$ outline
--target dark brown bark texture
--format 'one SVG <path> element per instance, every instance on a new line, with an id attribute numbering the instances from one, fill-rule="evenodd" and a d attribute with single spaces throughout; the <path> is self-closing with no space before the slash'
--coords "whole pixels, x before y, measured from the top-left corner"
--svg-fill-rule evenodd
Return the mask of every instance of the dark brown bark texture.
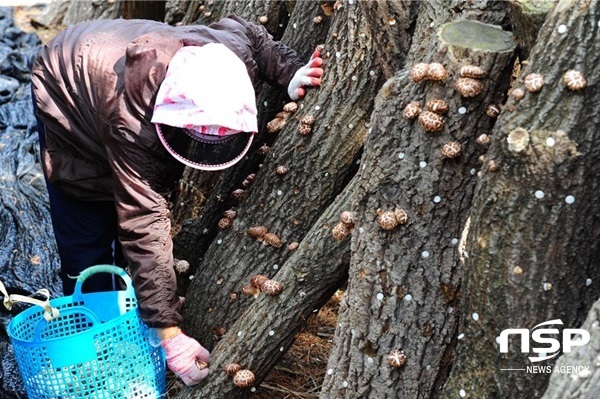
<path id="1" fill-rule="evenodd" d="M 159 21 L 163 21 L 165 17 L 165 1 L 161 1 L 157 0 L 153 1 L 135 0 L 137 1 L 124 1 L 123 3 L 122 10 L 123 18 L 128 19 L 147 19 Z"/>
<path id="2" fill-rule="evenodd" d="M 233 361 L 254 372 L 257 378 L 257 383 L 263 379 L 289 347 L 299 329 L 306 324 L 309 317 L 330 299 L 335 290 L 346 280 L 350 253 L 350 240 L 335 241 L 331 235 L 331 226 L 336 223 L 353 190 L 344 190 L 324 212 L 309 231 L 297 250 L 289 258 L 279 272 L 271 277 L 283 285 L 283 292 L 277 296 L 268 296 L 263 293 L 251 298 L 247 307 L 212 352 L 209 378 L 198 387 L 186 388 L 177 398 L 245 398 L 253 391 L 235 387 L 231 378 L 222 369 Z"/>
<path id="3" fill-rule="evenodd" d="M 81 1 L 73 1 L 60 0 L 50 2 L 45 12 L 40 16 L 35 18 L 34 23 L 44 26 L 56 26 L 60 25 L 67 26 L 90 20 L 123 18 L 130 19 L 150 19 L 159 21 L 163 21 L 165 17 L 165 1 L 150 1 L 138 0 L 134 1 L 126 0 L 104 1 L 93 1 L 89 0 Z"/>
<path id="4" fill-rule="evenodd" d="M 597 359 L 600 352 L 600 301 L 596 301 L 591 308 L 586 320 L 581 328 L 589 332 L 591 338 L 589 344 L 575 348 L 571 353 L 566 353 L 560 357 L 556 363 L 556 367 L 560 368 L 571 367 L 579 367 L 581 371 L 577 373 L 556 373 L 551 376 L 549 382 L 548 387 L 542 399 L 561 399 L 565 398 L 574 399 L 590 399 L 600 397 L 600 369 Z"/>
<path id="5" fill-rule="evenodd" d="M 209 173 L 188 169 L 180 183 L 180 191 L 173 207 L 173 221 L 175 225 L 187 225 L 175 241 L 175 253 L 177 257 L 189 259 L 193 270 L 199 264 L 205 252 L 217 233 L 216 225 L 224 210 L 238 204 L 230 198 L 233 187 L 239 187 L 248 174 L 256 172 L 264 157 L 255 151 L 262 145 L 272 146 L 278 136 L 266 133 L 266 124 L 281 110 L 286 95 L 265 84 L 257 84 L 259 119 L 259 132 L 249 156 L 236 167 L 221 173 Z M 302 58 L 308 60 L 316 45 L 324 43 L 331 19 L 323 14 L 315 2 L 300 2 L 298 11 L 294 13 L 296 28 L 291 27 L 287 36 L 280 38 L 290 18 L 289 13 L 293 12 L 293 3 L 263 0 L 250 2 L 216 2 L 204 9 L 210 9 L 211 17 L 217 20 L 229 14 L 234 13 L 257 24 L 259 16 L 266 16 L 269 22 L 265 26 L 275 39 L 281 38 L 283 42 L 295 49 Z M 185 293 L 188 284 L 183 278 L 180 282 L 181 294 Z M 313 18 L 318 15 L 325 17 L 320 24 L 313 24 Z M 297 34 L 299 29 L 303 29 L 303 35 Z M 197 216 L 201 208 L 203 214 Z M 271 30 L 271 26 L 275 26 L 275 31 Z M 203 206 L 205 199 L 209 201 Z"/>
<path id="6" fill-rule="evenodd" d="M 476 190 L 466 251 L 463 319 L 459 332 L 465 335 L 458 347 L 458 356 L 443 395 L 452 399 L 462 389 L 468 397 L 487 398 L 531 398 L 542 397 L 549 375 L 500 370 L 508 368 L 522 369 L 531 364 L 527 358 L 536 354 L 520 354 L 518 341 L 512 341 L 509 353 L 501 354 L 496 340 L 502 330 L 510 328 L 531 328 L 546 320 L 561 319 L 564 325 L 555 328 L 575 328 L 581 324 L 589 308 L 600 294 L 598 260 L 600 228 L 598 222 L 600 203 L 595 200 L 600 182 L 597 172 L 600 153 L 596 143 L 598 137 L 600 93 L 598 89 L 600 52 L 600 4 L 596 1 L 560 1 L 548 16 L 522 77 L 533 71 L 545 75 L 545 84 L 540 93 L 528 93 L 520 102 L 509 99 L 492 135 L 493 139 L 487 158 L 500 168 L 493 173 L 487 163 Z M 569 91 L 562 82 L 563 74 L 572 68 L 585 73 L 588 85 L 583 91 Z M 523 86 L 522 78 L 515 85 Z"/>
<path id="7" fill-rule="evenodd" d="M 497 8 L 498 3 L 477 3 L 470 7 L 457 3 L 452 7 L 431 2 L 421 2 L 414 38 L 405 68 L 381 88 L 371 122 L 372 130 L 367 139 L 352 205 L 359 222 L 352 239 L 352 257 L 349 274 L 349 286 L 342 304 L 333 352 L 330 358 L 321 398 L 434 398 L 448 373 L 456 338 L 459 313 L 457 309 L 462 272 L 457 249 L 462 228 L 468 215 L 477 176 L 478 158 L 485 150 L 474 143 L 478 135 L 489 131 L 494 121 L 486 115 L 487 105 L 498 101 L 506 91 L 514 54 L 514 44 L 510 34 L 490 25 L 461 23 L 453 27 L 467 32 L 463 41 L 448 43 L 438 37 L 442 24 L 451 21 L 478 20 L 497 24 L 505 20 L 507 9 Z M 445 99 L 450 105 L 443 131 L 427 134 L 416 121 L 409 121 L 401 117 L 402 108 L 411 101 L 424 102 L 433 98 Z M 485 71 L 484 92 L 472 99 L 464 99 L 453 89 L 460 67 L 466 64 L 480 65 Z M 410 67 L 416 62 L 441 62 L 446 68 L 450 77 L 443 83 L 429 82 L 418 84 L 409 79 Z M 385 211 L 403 208 L 409 215 L 408 224 L 385 232 L 376 222 L 378 209 Z M 456 159 L 443 159 L 439 149 L 448 141 L 459 141 L 462 146 L 462 156 Z M 387 365 L 387 355 L 396 349 L 403 350 L 408 364 L 398 369 Z M 497 35 L 506 42 L 501 50 L 493 50 L 492 38 Z M 479 38 L 479 50 L 472 49 L 467 40 Z M 467 112 L 460 114 L 461 106 Z"/>
<path id="8" fill-rule="evenodd" d="M 301 242 L 305 235 L 344 186 L 362 143 L 371 106 L 372 95 L 382 83 L 382 76 L 373 59 L 364 55 L 374 52 L 370 37 L 354 34 L 363 21 L 360 12 L 350 12 L 342 9 L 334 18 L 333 28 L 338 33 L 337 37 L 329 37 L 325 44 L 325 77 L 321 88 L 309 92 L 296 114 L 289 119 L 258 171 L 254 185 L 247 189 L 237 207 L 238 215 L 231 229 L 221 232 L 209 248 L 197 270 L 187 295 L 189 306 L 186 316 L 189 331 L 201 339 L 210 337 L 214 326 L 230 327 L 247 305 L 248 299 L 242 298 L 241 289 L 253 274 L 260 273 L 274 275 L 290 255 L 286 245 L 292 242 Z M 253 225 L 263 225 L 281 238 L 284 245 L 280 248 L 265 245 L 247 235 L 246 230 Z M 311 135 L 303 136 L 298 133 L 299 119 L 307 115 L 315 116 L 316 120 Z M 304 18 L 308 10 L 297 7 L 290 20 L 293 29 L 296 15 Z M 273 173 L 279 165 L 286 166 L 290 172 L 283 176 Z M 348 90 L 339 92 L 339 81 L 348 82 Z M 317 3 L 301 2 L 302 7 L 320 7 Z M 235 292 L 239 300 L 232 301 L 229 296 Z M 230 198 L 231 186 L 222 194 Z"/>
<path id="9" fill-rule="evenodd" d="M 283 107 L 285 95 L 263 83 L 257 87 L 259 116 L 259 133 L 247 157 L 235 167 L 223 172 L 215 179 L 200 171 L 186 171 L 188 179 L 183 181 L 186 190 L 201 193 L 209 198 L 203 208 L 200 217 L 186 221 L 179 219 L 179 223 L 186 224 L 174 240 L 174 252 L 176 257 L 190 261 L 192 274 L 201 263 L 206 252 L 218 233 L 217 224 L 224 210 L 238 207 L 239 201 L 230 195 L 237 188 L 242 188 L 242 184 L 246 177 L 252 173 L 256 173 L 266 157 L 257 149 L 266 144 L 270 149 L 280 135 L 266 133 L 266 125 Z M 329 27 L 330 17 L 317 26 L 311 20 L 319 10 L 317 4 L 310 2 L 300 2 L 295 14 L 291 32 L 281 39 L 286 44 L 297 51 L 302 58 L 308 60 L 317 43 L 324 43 L 327 30 L 323 30 L 323 26 Z M 222 5 L 221 11 L 226 15 L 233 11 L 244 18 L 250 19 L 256 17 L 251 8 L 245 7 L 238 9 Z M 179 280 L 181 295 L 185 294 L 190 281 L 184 277 Z M 179 213 L 185 215 L 186 204 L 189 199 L 185 197 L 183 190 L 176 203 L 183 202 L 184 211 Z M 310 40 L 302 41 L 303 35 L 296 34 L 299 26 L 310 36 Z M 271 21 L 278 15 L 266 14 Z M 275 2 L 267 1 L 264 3 L 275 4 Z M 286 16 L 281 25 L 290 17 Z"/>
<path id="10" fill-rule="evenodd" d="M 526 60 L 529 56 L 532 48 L 535 44 L 537 40 L 537 36 L 540 28 L 544 22 L 547 15 L 553 7 L 554 2 L 539 2 L 535 0 L 517 0 L 509 2 L 511 26 L 513 33 L 518 39 L 518 55 L 521 60 Z"/>

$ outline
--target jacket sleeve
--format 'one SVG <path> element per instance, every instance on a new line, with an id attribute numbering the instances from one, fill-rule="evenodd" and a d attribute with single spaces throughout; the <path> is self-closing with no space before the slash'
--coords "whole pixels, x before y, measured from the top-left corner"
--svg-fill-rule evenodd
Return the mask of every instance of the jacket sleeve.
<path id="1" fill-rule="evenodd" d="M 156 177 L 152 168 L 157 162 L 151 153 L 142 150 L 133 143 L 124 140 L 107 147 L 107 152 L 112 171 L 115 201 L 117 212 L 119 229 L 118 236 L 130 268 L 142 318 L 149 326 L 161 328 L 175 326 L 182 322 L 182 316 L 178 313 L 179 301 L 176 290 L 176 277 L 173 267 L 172 242 L 170 234 L 171 229 L 168 202 L 151 183 Z"/>
<path id="2" fill-rule="evenodd" d="M 286 94 L 288 86 L 296 71 L 301 68 L 304 64 L 298 57 L 296 51 L 279 41 L 275 41 L 273 38 L 263 26 L 254 24 L 246 21 L 234 15 L 227 16 L 243 25 L 250 40 L 252 48 L 254 60 L 258 67 L 260 78 L 279 89 Z"/>

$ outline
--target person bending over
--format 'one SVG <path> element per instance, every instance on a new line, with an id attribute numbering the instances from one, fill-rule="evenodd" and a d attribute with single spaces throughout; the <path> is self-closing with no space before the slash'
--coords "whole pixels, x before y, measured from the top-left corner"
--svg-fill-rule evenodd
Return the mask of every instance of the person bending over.
<path id="1" fill-rule="evenodd" d="M 155 330 L 165 351 L 168 367 L 188 385 L 196 384 L 208 375 L 196 366 L 196 359 L 207 362 L 210 354 L 198 342 L 181 331 L 182 318 L 176 288 L 167 197 L 180 177 L 185 166 L 207 171 L 217 171 L 232 166 L 246 154 L 257 131 L 257 109 L 253 84 L 262 79 L 286 93 L 293 101 L 303 97 L 307 86 L 318 86 L 323 72 L 319 50 L 314 52 L 308 64 L 304 65 L 293 50 L 272 38 L 264 27 L 250 23 L 232 14 L 213 24 L 174 27 L 159 22 L 143 20 L 98 20 L 70 26 L 42 47 L 34 63 L 32 74 L 33 99 L 39 130 L 42 164 L 47 183 L 53 227 L 61 262 L 61 276 L 65 296 L 74 292 L 74 277 L 89 266 L 108 263 L 130 268 L 141 317 L 147 325 Z M 96 291 L 114 289 L 110 275 L 96 275 L 86 288 Z"/>

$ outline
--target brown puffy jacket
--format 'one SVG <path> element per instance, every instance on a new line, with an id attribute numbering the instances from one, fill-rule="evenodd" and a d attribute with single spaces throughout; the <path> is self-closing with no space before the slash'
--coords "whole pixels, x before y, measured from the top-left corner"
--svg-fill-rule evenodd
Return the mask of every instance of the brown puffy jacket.
<path id="1" fill-rule="evenodd" d="M 163 147 L 150 120 L 156 94 L 172 57 L 182 46 L 201 46 L 207 43 L 222 43 L 235 53 L 246 65 L 250 77 L 254 82 L 260 78 L 285 91 L 294 74 L 302 65 L 295 52 L 272 38 L 262 26 L 252 24 L 232 15 L 208 26 L 197 25 L 173 27 L 163 23 L 143 20 L 104 20 L 87 22 L 69 27 L 42 48 L 34 64 L 32 78 L 38 117 L 46 130 L 46 148 L 42 155 L 44 172 L 53 185 L 64 193 L 80 200 L 114 201 L 118 212 L 119 238 L 130 266 L 142 316 L 150 327 L 167 327 L 179 324 L 182 320 L 178 311 L 168 204 L 165 198 L 181 175 L 183 167 L 169 155 Z"/>

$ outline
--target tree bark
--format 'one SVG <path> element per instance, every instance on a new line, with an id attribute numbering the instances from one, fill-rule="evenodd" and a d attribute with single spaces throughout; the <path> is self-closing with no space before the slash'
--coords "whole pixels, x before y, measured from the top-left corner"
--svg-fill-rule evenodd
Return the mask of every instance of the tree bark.
<path id="1" fill-rule="evenodd" d="M 321 398 L 433 398 L 448 374 L 456 342 L 457 310 L 462 273 L 457 248 L 458 239 L 468 213 L 476 178 L 477 160 L 483 149 L 473 143 L 478 134 L 488 131 L 493 122 L 486 114 L 487 105 L 496 102 L 506 90 L 514 53 L 514 43 L 510 34 L 492 25 L 465 21 L 479 17 L 486 4 L 482 3 L 463 8 L 458 23 L 442 24 L 455 18 L 447 9 L 458 10 L 432 2 L 422 2 L 414 41 L 410 51 L 408 65 L 418 62 L 442 62 L 450 75 L 445 83 L 414 83 L 410 78 L 410 66 L 388 81 L 380 91 L 358 177 L 359 182 L 352 203 L 359 222 L 353 237 L 349 284 L 339 315 L 339 323 Z M 438 133 L 425 133 L 419 123 L 399 117 L 400 110 L 411 101 L 424 101 L 436 98 L 446 100 L 450 106 L 444 130 Z M 453 87 L 461 66 L 470 62 L 485 69 L 484 91 L 473 99 L 462 99 Z M 386 232 L 376 222 L 378 210 L 404 209 L 408 214 L 408 224 Z M 462 146 L 462 156 L 456 159 L 443 159 L 439 149 L 448 141 L 459 141 Z M 407 364 L 398 370 L 387 365 L 387 356 L 394 350 L 402 350 L 408 359 Z M 497 22 L 503 20 L 505 15 L 501 11 L 482 14 Z M 450 31 L 463 32 L 459 35 L 449 35 Z M 460 107 L 466 108 L 464 115 L 458 111 Z"/>
<path id="2" fill-rule="evenodd" d="M 389 78 L 402 68 L 405 60 L 405 56 L 410 48 L 411 42 L 411 37 L 414 30 L 414 24 L 416 20 L 416 12 L 418 8 L 418 2 L 376 0 L 378 1 L 362 2 L 359 3 L 366 17 L 367 21 L 366 25 L 374 39 L 379 45 L 376 46 L 377 56 L 385 74 L 386 78 Z"/>
<path id="3" fill-rule="evenodd" d="M 124 19 L 146 19 L 159 21 L 163 21 L 165 18 L 165 1 L 159 0 L 150 1 L 138 0 L 133 1 L 129 0 L 123 2 L 122 14 Z"/>
<path id="4" fill-rule="evenodd" d="M 556 2 L 539 2 L 535 0 L 516 0 L 509 2 L 511 25 L 514 34 L 518 39 L 518 54 L 520 59 L 524 60 L 528 58 L 532 49 L 536 42 L 538 33 L 545 20 L 546 17 Z"/>
<path id="5" fill-rule="evenodd" d="M 265 157 L 255 152 L 262 144 L 272 146 L 277 135 L 261 133 L 257 138 L 249 156 L 235 168 L 220 173 L 208 173 L 189 168 L 185 172 L 180 184 L 180 189 L 174 204 L 172 216 L 174 226 L 188 225 L 175 240 L 175 251 L 177 256 L 191 260 L 192 268 L 197 266 L 208 246 L 213 240 L 217 232 L 216 226 L 223 211 L 234 204 L 229 200 L 229 193 L 244 180 L 247 175 L 256 170 Z M 231 13 L 257 23 L 257 14 L 268 17 L 268 22 L 265 26 L 275 39 L 280 39 L 289 19 L 287 2 L 264 0 L 248 2 L 218 2 L 210 6 L 211 18 L 219 19 Z M 331 20 L 326 18 L 318 27 L 312 23 L 311 16 L 315 11 L 314 4 L 301 4 L 302 8 L 295 19 L 295 23 L 304 25 L 307 36 L 306 40 L 301 40 L 304 36 L 289 34 L 281 40 L 299 52 L 303 59 L 308 59 L 312 50 L 317 44 L 325 42 L 325 36 Z M 259 114 L 259 131 L 265 132 L 267 123 L 280 111 L 284 101 L 284 95 L 265 84 L 259 84 L 257 88 L 257 103 Z M 180 292 L 184 294 L 187 288 L 186 281 L 182 279 Z M 271 26 L 276 26 L 275 31 L 271 30 Z M 254 6 L 259 12 L 255 11 L 250 5 Z M 216 190 L 218 195 L 211 196 Z"/>
<path id="6" fill-rule="evenodd" d="M 596 398 L 600 397 L 600 369 L 597 360 L 598 355 L 600 351 L 600 299 L 593 304 L 589 312 L 586 320 L 581 328 L 589 332 L 591 337 L 590 341 L 587 345 L 578 347 L 570 353 L 566 353 L 560 357 L 556 363 L 556 367 L 564 369 L 571 366 L 579 371 L 572 373 L 559 373 L 553 374 L 550 378 L 548 387 L 542 399 L 561 399 L 566 398 L 573 399 Z"/>
<path id="7" fill-rule="evenodd" d="M 266 84 L 260 84 L 257 90 L 258 96 L 257 102 L 259 113 L 259 132 L 247 156 L 234 167 L 220 173 L 217 180 L 206 177 L 207 173 L 199 171 L 186 171 L 188 177 L 183 184 L 196 192 L 200 192 L 208 198 L 198 218 L 180 221 L 184 225 L 180 233 L 174 239 L 174 253 L 177 258 L 189 260 L 192 275 L 202 262 L 206 252 L 218 233 L 217 224 L 225 210 L 239 207 L 239 201 L 232 197 L 232 191 L 240 187 L 248 175 L 257 172 L 266 158 L 258 150 L 262 145 L 272 148 L 278 137 L 286 133 L 274 134 L 266 133 L 266 125 L 282 108 L 286 94 L 279 92 Z M 319 12 L 314 2 L 301 2 L 294 13 L 291 32 L 282 38 L 282 41 L 292 48 L 296 49 L 302 58 L 308 60 L 317 43 L 324 43 L 327 31 L 312 24 L 313 13 Z M 225 4 L 221 4 L 221 11 L 225 13 L 232 11 L 244 18 L 249 18 L 250 8 L 233 9 Z M 179 279 L 180 294 L 185 295 L 189 282 L 187 275 Z M 305 36 L 297 34 L 298 26 L 303 26 L 303 32 L 311 39 L 301 40 Z M 209 187 L 202 183 L 208 180 L 217 184 Z M 330 21 L 326 20 L 320 25 L 329 26 Z M 292 138 L 298 137 L 296 131 L 292 130 Z M 179 195 L 183 203 L 187 201 L 186 197 Z M 267 14 L 270 21 L 275 18 L 271 14 Z M 298 119 L 292 119 L 296 124 Z M 266 3 L 274 3 L 267 0 Z"/>
<path id="8" fill-rule="evenodd" d="M 499 168 L 495 173 L 487 163 L 476 190 L 467 245 L 466 272 L 463 291 L 464 303 L 458 357 L 442 397 L 453 398 L 459 391 L 476 398 L 540 397 L 546 387 L 548 375 L 500 369 L 523 369 L 530 364 L 526 354 L 520 354 L 518 342 L 513 342 L 508 354 L 499 353 L 497 338 L 505 328 L 531 328 L 545 320 L 559 319 L 570 329 L 581 323 L 590 306 L 600 293 L 599 271 L 595 264 L 598 257 L 600 229 L 597 223 L 600 203 L 594 200 L 600 181 L 595 170 L 600 154 L 596 144 L 600 117 L 597 111 L 600 93 L 592 88 L 600 78 L 597 68 L 600 52 L 598 21 L 600 9 L 597 1 L 561 1 L 550 14 L 541 30 L 529 64 L 522 76 L 534 71 L 543 74 L 546 82 L 539 94 L 528 93 L 520 102 L 509 100 L 494 130 L 492 145 L 487 158 Z M 589 87 L 580 91 L 569 91 L 562 82 L 562 76 L 568 69 L 578 69 L 586 75 Z"/>
<path id="9" fill-rule="evenodd" d="M 95 20 L 104 18 L 109 19 L 114 19 L 122 16 L 122 10 L 123 0 L 117 0 L 113 2 L 103 1 L 70 1 L 68 8 L 60 24 L 66 26 L 75 24 L 89 20 Z"/>
<path id="10" fill-rule="evenodd" d="M 258 171 L 254 185 L 247 189 L 237 207 L 238 216 L 231 229 L 221 232 L 205 254 L 187 294 L 188 304 L 186 315 L 189 331 L 199 337 L 210 337 L 214 326 L 229 327 L 239 316 L 248 303 L 244 300 L 230 301 L 230 295 L 234 292 L 240 298 L 242 288 L 254 273 L 273 275 L 291 255 L 286 246 L 292 242 L 301 242 L 314 223 L 345 185 L 367 129 L 365 125 L 371 109 L 372 97 L 381 83 L 381 73 L 372 58 L 373 44 L 368 36 L 354 35 L 363 22 L 361 13 L 341 10 L 333 22 L 337 37 L 329 37 L 326 43 L 325 77 L 321 88 L 309 92 L 296 114 L 289 119 Z M 246 230 L 253 225 L 263 225 L 280 237 L 283 243 L 281 248 L 266 246 L 248 236 Z M 314 116 L 316 120 L 311 135 L 303 136 L 298 133 L 299 119 L 307 115 Z M 297 7 L 290 21 L 293 28 L 296 18 L 305 18 L 307 9 Z M 339 93 L 339 81 L 351 82 L 352 89 Z M 273 173 L 280 164 L 286 166 L 290 172 L 283 176 Z M 318 4 L 303 1 L 297 5 L 314 9 Z M 231 187 L 228 191 L 214 193 L 229 201 Z M 243 177 L 252 170 L 243 170 L 243 165 L 234 171 Z M 178 257 L 191 261 L 194 257 Z"/>
<path id="11" fill-rule="evenodd" d="M 249 391 L 235 387 L 230 377 L 222 369 L 229 363 L 237 363 L 253 371 L 256 377 L 256 386 L 264 378 L 293 342 L 296 333 L 303 327 L 310 316 L 329 300 L 338 287 L 346 280 L 350 253 L 350 238 L 338 241 L 331 236 L 331 228 L 337 223 L 340 213 L 346 209 L 349 197 L 353 192 L 354 186 L 351 182 L 314 224 L 294 254 L 290 256 L 281 269 L 272 278 L 281 283 L 284 287 L 282 293 L 276 296 L 268 296 L 263 293 L 250 298 L 246 308 L 212 352 L 210 371 L 210 378 L 198 387 L 184 389 L 177 398 L 245 398 Z"/>
<path id="12" fill-rule="evenodd" d="M 90 20 L 105 19 L 114 19 L 122 17 L 128 19 L 147 19 L 163 21 L 165 17 L 165 1 L 159 0 L 148 1 L 138 0 L 92 1 L 90 0 L 78 1 L 59 0 L 50 2 L 46 11 L 40 16 L 34 19 L 38 25 L 47 26 L 67 26 Z"/>

